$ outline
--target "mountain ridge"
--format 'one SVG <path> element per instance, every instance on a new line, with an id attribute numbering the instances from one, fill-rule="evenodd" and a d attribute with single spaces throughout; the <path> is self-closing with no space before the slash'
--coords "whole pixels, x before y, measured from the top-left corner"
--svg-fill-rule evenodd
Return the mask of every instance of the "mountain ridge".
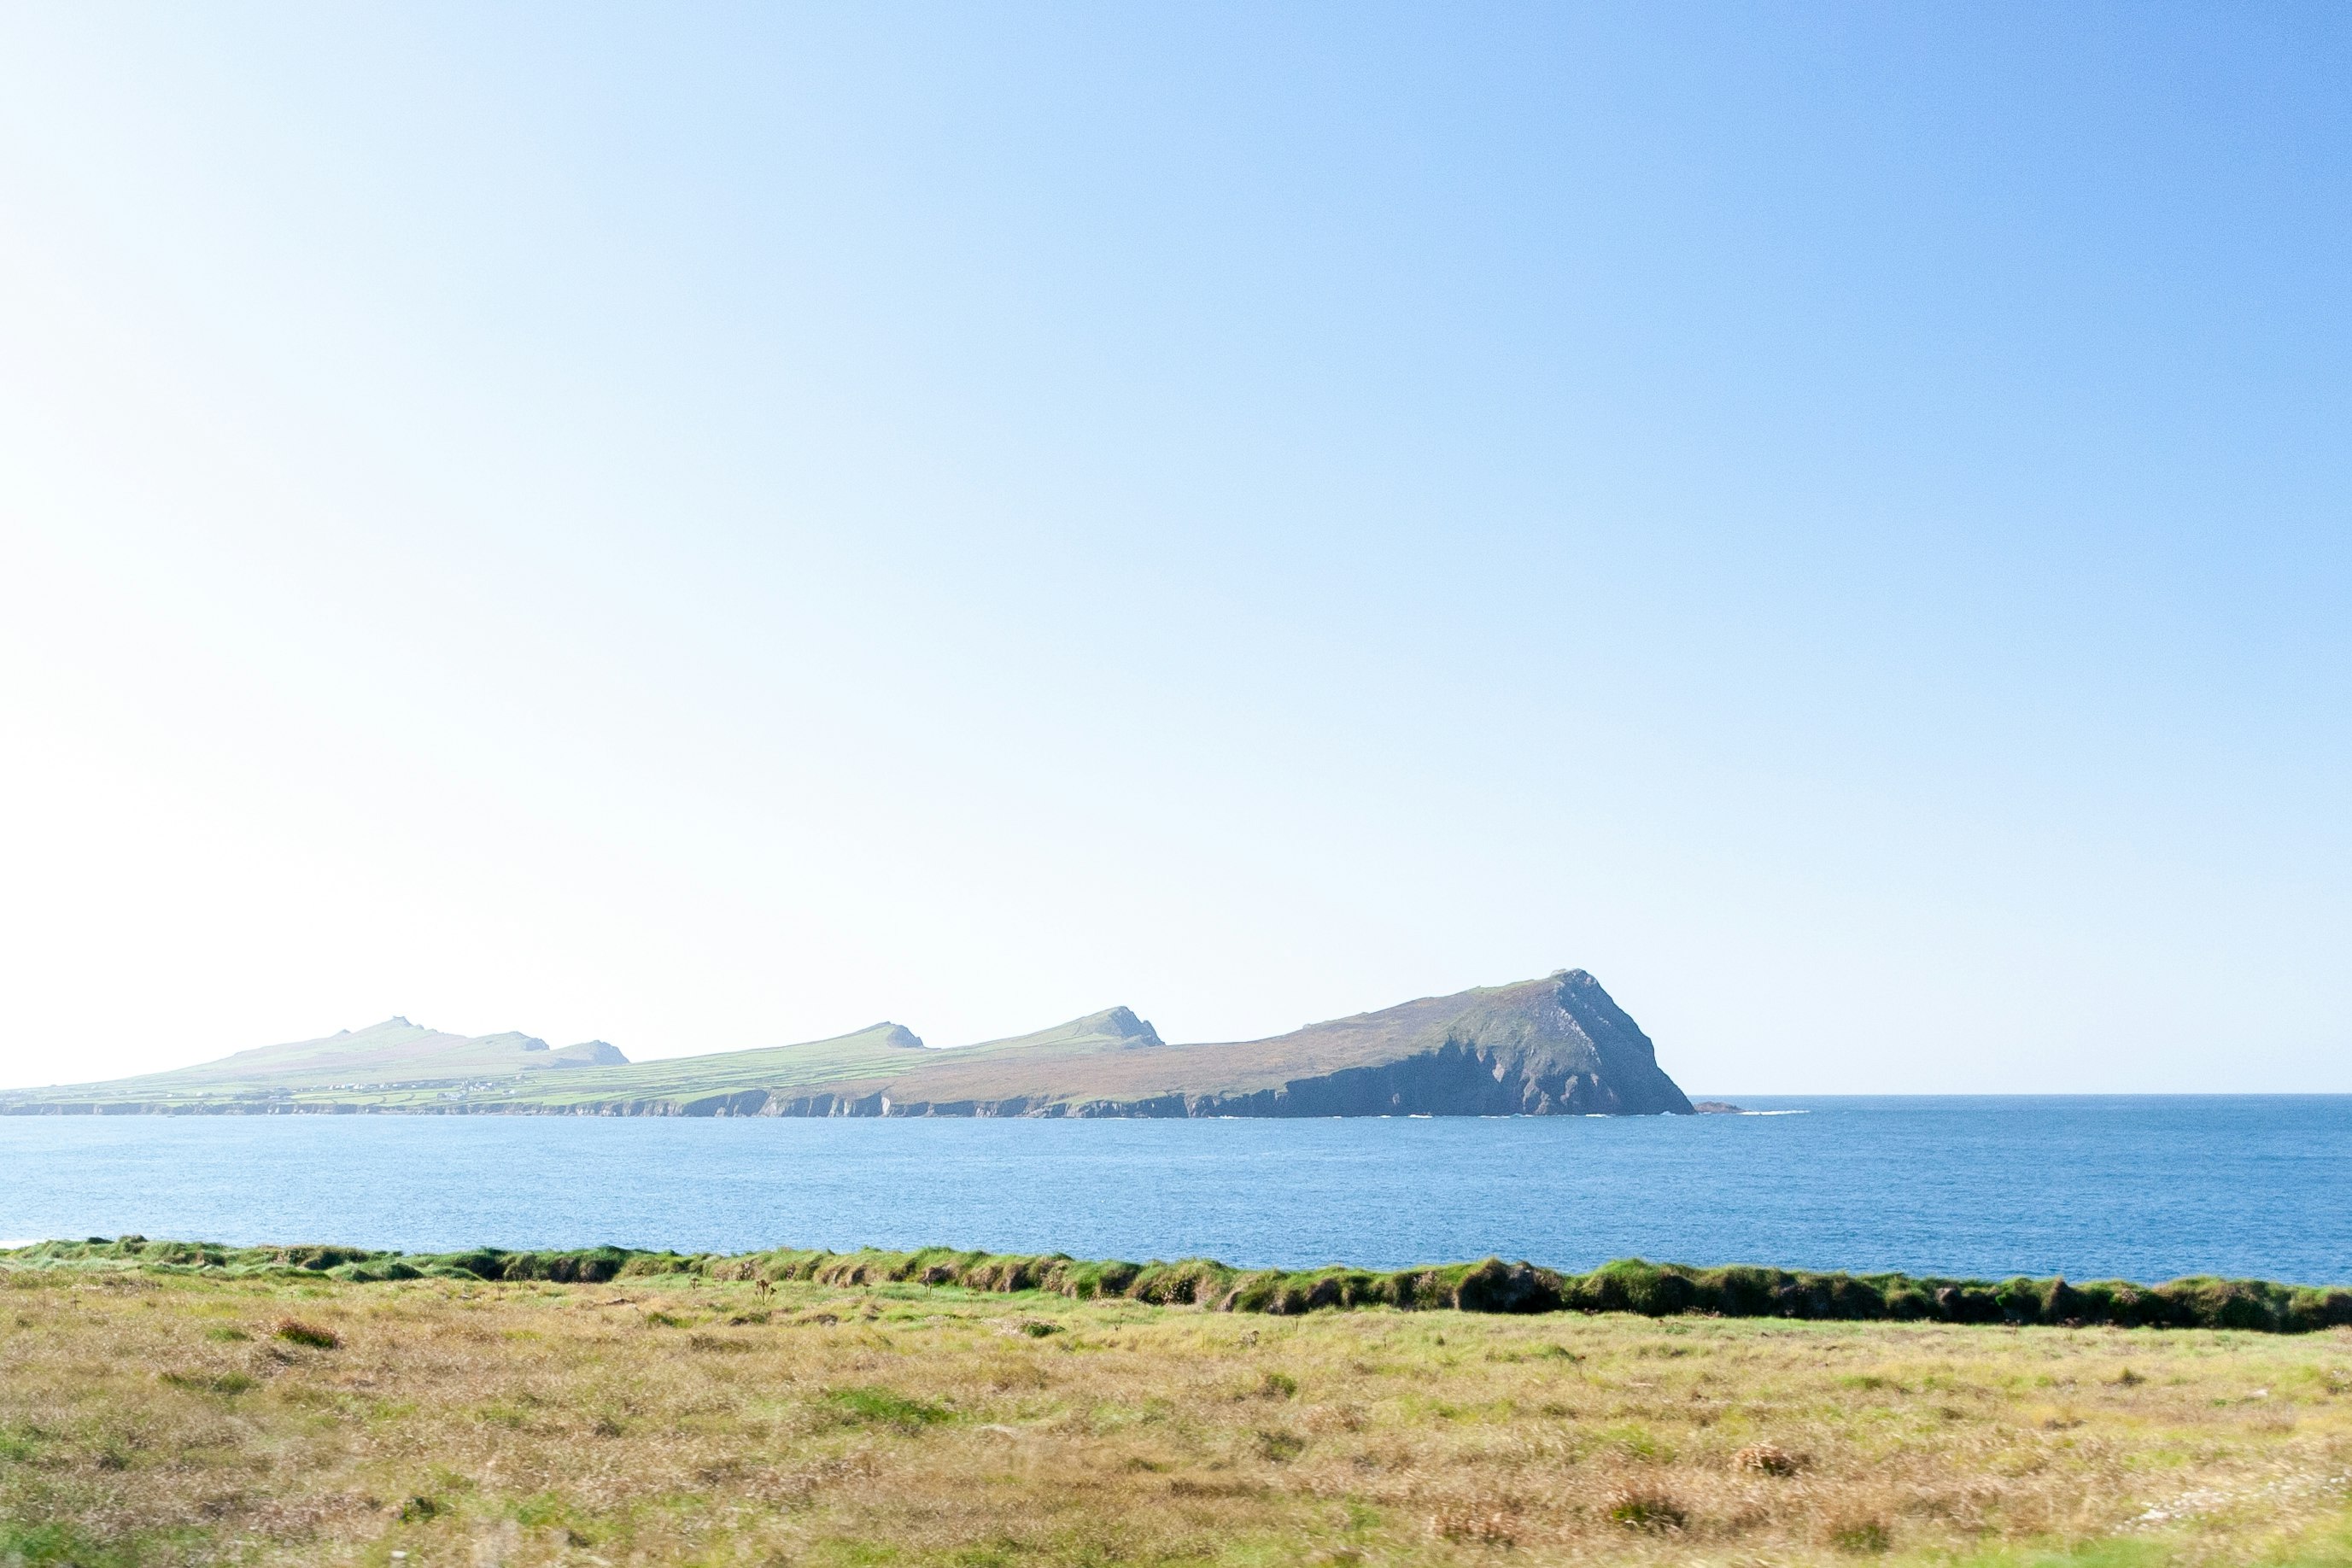
<path id="1" fill-rule="evenodd" d="M 236 1053 L 218 1061 L 110 1082 L 0 1092 L 0 1114 L 250 1111 L 376 1111 L 687 1116 L 1263 1117 L 1423 1115 L 1690 1114 L 1692 1104 L 1656 1061 L 1654 1044 L 1587 971 L 1563 969 L 1543 978 L 1421 998 L 1255 1040 L 1171 1044 L 1129 1006 L 1112 1006 L 1034 1033 L 949 1047 L 930 1047 L 907 1027 L 887 1021 L 828 1039 L 633 1063 L 603 1040 L 556 1049 L 519 1031 L 465 1037 L 424 1028 L 398 1016 L 360 1031 Z"/>

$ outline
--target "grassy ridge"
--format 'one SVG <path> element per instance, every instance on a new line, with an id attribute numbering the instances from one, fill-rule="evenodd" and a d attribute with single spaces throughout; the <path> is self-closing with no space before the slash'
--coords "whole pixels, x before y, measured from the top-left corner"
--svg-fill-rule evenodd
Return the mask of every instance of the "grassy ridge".
<path id="1" fill-rule="evenodd" d="M 999 1293 L 1037 1291 L 1074 1300 L 1117 1300 L 1283 1316 L 1372 1306 L 1490 1313 L 1630 1312 L 1654 1317 L 1697 1314 L 1732 1318 L 2231 1329 L 2293 1334 L 2352 1324 L 2352 1289 L 2197 1277 L 2158 1285 L 2017 1278 L 1998 1281 L 1873 1274 L 1815 1273 L 1743 1266 L 1701 1268 L 1627 1258 L 1580 1275 L 1496 1259 L 1378 1272 L 1334 1267 L 1301 1271 L 1239 1269 L 1208 1259 L 1143 1263 L 948 1250 L 833 1252 L 787 1249 L 731 1255 L 640 1251 L 612 1247 L 562 1251 L 509 1251 L 487 1247 L 450 1254 L 409 1254 L 328 1246 L 241 1247 L 129 1237 L 42 1243 L 0 1254 L 0 1267 L 119 1267 L 234 1276 L 289 1272 L 362 1283 L 421 1279 L 599 1283 L 626 1277 L 680 1275 L 725 1281 L 800 1281 L 838 1287 L 908 1284 Z"/>
<path id="2" fill-rule="evenodd" d="M 813 1089 L 902 1075 L 919 1060 L 918 1037 L 888 1022 L 830 1039 L 637 1064 L 558 1066 L 563 1052 L 525 1052 L 519 1034 L 468 1038 L 424 1030 L 395 1021 L 350 1037 L 240 1053 L 219 1063 L 101 1083 L 0 1093 L 0 1111 L 75 1110 L 100 1113 L 479 1111 L 698 1100 L 786 1086 Z"/>

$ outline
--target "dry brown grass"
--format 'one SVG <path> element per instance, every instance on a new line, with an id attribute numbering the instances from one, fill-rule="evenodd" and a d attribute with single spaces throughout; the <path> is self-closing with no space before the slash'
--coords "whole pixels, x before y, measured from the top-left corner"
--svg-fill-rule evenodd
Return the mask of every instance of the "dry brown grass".
<path id="1" fill-rule="evenodd" d="M 292 1563 L 584 1564 L 1652 1563 L 2352 1562 L 2352 1336 L 1777 1323 L 1607 1316 L 1515 1319 L 1375 1310 L 1279 1320 L 899 1286 L 857 1290 L 685 1280 L 594 1286 L 320 1283 L 55 1271 L 0 1276 L 0 1563 Z"/>

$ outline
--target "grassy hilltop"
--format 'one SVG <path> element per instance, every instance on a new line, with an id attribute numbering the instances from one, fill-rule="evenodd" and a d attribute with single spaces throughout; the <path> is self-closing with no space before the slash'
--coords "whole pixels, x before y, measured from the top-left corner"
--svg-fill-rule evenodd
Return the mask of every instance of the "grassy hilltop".
<path id="1" fill-rule="evenodd" d="M 543 1079 L 626 1063 L 625 1055 L 603 1040 L 559 1047 L 518 1031 L 467 1037 L 422 1026 L 398 1016 L 367 1028 L 305 1041 L 257 1047 L 197 1066 L 101 1083 L 37 1090 L 0 1091 L 0 1110 L 156 1110 L 378 1104 L 387 1108 L 423 1107 L 472 1090 L 524 1086 Z"/>
<path id="2" fill-rule="evenodd" d="M 1422 999 L 1255 1041 L 1171 1045 L 1124 1005 L 1016 1037 L 938 1050 L 890 1022 L 827 1040 L 633 1064 L 601 1040 L 551 1052 L 543 1042 L 517 1034 L 466 1038 L 421 1029 L 402 1018 L 354 1034 L 240 1053 L 215 1064 L 104 1083 L 0 1092 L 0 1113 L 408 1111 L 622 1115 L 1316 1116 L 1405 1114 L 1688 1113 L 1693 1106 L 1657 1062 L 1652 1042 L 1588 973 L 1564 970 L 1543 979 Z"/>
<path id="3" fill-rule="evenodd" d="M 1368 1310 L 1270 1316 L 877 1277 L 871 1263 L 639 1258 L 606 1280 L 488 1282 L 461 1270 L 368 1284 L 256 1257 L 157 1267 L 138 1244 L 0 1257 L 0 1563 L 27 1564 L 785 1564 L 982 1568 L 1017 1564 L 1910 1563 L 2101 1566 L 2352 1563 L 2352 1331 L 2281 1336 L 2234 1331 Z"/>

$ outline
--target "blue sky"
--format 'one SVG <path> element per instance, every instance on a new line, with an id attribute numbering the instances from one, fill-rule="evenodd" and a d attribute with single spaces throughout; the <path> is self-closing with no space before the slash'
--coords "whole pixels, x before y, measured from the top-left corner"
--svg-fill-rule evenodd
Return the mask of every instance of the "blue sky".
<path id="1" fill-rule="evenodd" d="M 2352 579 L 2352 22 L 2328 7 L 720 7 L 16 8 L 0 32 L 0 719 L 5 1083 L 100 1077 L 404 1015 L 447 1028 L 611 1039 L 638 1058 L 811 1038 L 890 1016 L 946 1045 L 1129 1003 L 1173 1038 L 1224 1038 L 1573 964 L 1597 973 L 1696 1092 L 2352 1089 L 2347 607 Z"/>

